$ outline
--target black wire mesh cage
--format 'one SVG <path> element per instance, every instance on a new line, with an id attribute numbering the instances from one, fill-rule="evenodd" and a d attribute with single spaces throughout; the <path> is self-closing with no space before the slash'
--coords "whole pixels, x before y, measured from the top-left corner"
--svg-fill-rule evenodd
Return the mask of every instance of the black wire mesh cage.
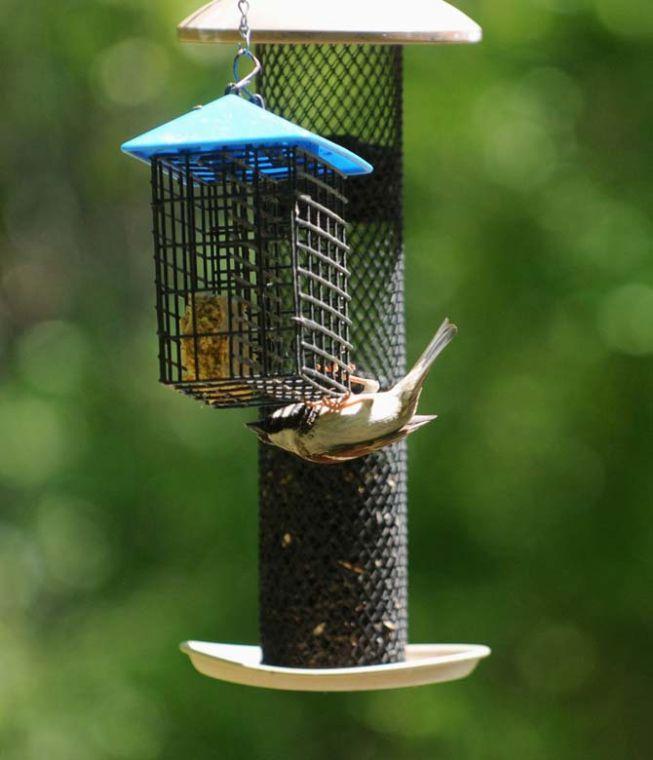
<path id="1" fill-rule="evenodd" d="M 344 181 L 342 173 L 299 147 L 246 146 L 239 150 L 160 155 L 151 159 L 160 371 L 161 381 L 215 407 L 233 407 L 314 399 L 344 393 L 348 388 L 350 332 Z"/>

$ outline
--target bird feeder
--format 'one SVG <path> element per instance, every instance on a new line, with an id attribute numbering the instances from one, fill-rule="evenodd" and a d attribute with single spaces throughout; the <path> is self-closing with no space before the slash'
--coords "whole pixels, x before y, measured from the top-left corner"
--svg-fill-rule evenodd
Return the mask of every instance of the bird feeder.
<path id="1" fill-rule="evenodd" d="M 286 393 L 335 393 L 348 382 L 349 361 L 356 365 L 357 374 L 377 379 L 385 389 L 405 374 L 402 118 L 402 45 L 472 43 L 482 38 L 479 26 L 442 0 L 407 0 L 399 5 L 368 0 L 301 0 L 229 0 L 218 0 L 203 7 L 178 26 L 182 42 L 227 43 L 251 34 L 261 66 L 257 88 L 269 111 L 321 136 L 350 158 L 357 170 L 347 172 L 324 154 L 311 156 L 329 166 L 335 183 L 348 173 L 347 248 L 342 247 L 344 207 L 316 197 L 322 221 L 338 225 L 327 262 L 341 292 L 317 313 L 339 340 L 310 324 L 300 297 L 290 315 L 296 347 L 308 343 L 321 349 L 293 360 L 292 381 L 283 373 L 256 386 L 252 375 L 262 367 L 260 345 L 277 355 L 280 337 L 265 338 L 245 324 L 229 351 L 244 357 L 229 404 L 253 390 L 258 403 L 263 397 L 280 399 Z M 407 592 L 407 452 L 403 442 L 354 461 L 330 467 L 310 464 L 276 448 L 259 446 L 259 580 L 260 646 L 188 641 L 181 646 L 200 672 L 218 679 L 271 688 L 328 691 L 391 688 L 438 682 L 466 676 L 490 650 L 482 645 L 410 644 L 408 638 Z M 309 211 L 296 206 L 309 186 L 287 187 L 286 170 L 280 179 L 266 174 L 258 183 L 277 181 L 287 201 L 275 201 L 272 216 L 285 216 L 291 232 L 282 248 L 258 246 L 262 273 L 285 258 L 308 253 L 292 235 Z M 153 160 L 155 235 L 159 234 L 156 204 L 189 210 L 197 201 L 177 203 L 203 183 L 177 182 L 180 162 L 186 178 L 193 163 L 163 157 Z M 184 379 L 182 354 L 189 294 L 181 293 L 170 331 L 165 322 L 159 329 L 176 353 L 163 355 L 162 377 L 171 365 L 175 382 L 206 385 L 202 379 Z M 278 300 L 265 298 L 265 275 L 235 291 L 237 301 L 231 321 L 258 321 Z M 201 221 L 195 211 L 186 227 L 198 229 L 202 248 L 216 223 Z M 223 293 L 200 268 L 195 292 Z M 238 175 L 238 183 L 248 183 L 261 173 L 246 160 L 247 171 Z M 242 260 L 246 251 L 233 245 L 243 230 L 235 224 L 230 247 Z M 334 199 L 340 198 L 341 186 L 329 184 Z M 334 343 L 316 343 L 319 334 L 327 335 Z M 162 201 L 161 182 L 171 187 Z M 307 341 L 296 331 L 313 330 Z M 215 404 L 215 385 L 206 399 Z M 245 332 L 246 352 L 238 348 Z M 213 183 L 209 192 L 219 193 L 219 183 Z"/>
<path id="2" fill-rule="evenodd" d="M 160 372 L 161 381 L 215 407 L 257 405 L 312 399 L 348 391 L 350 330 L 344 183 L 346 177 L 367 173 L 372 168 L 355 154 L 278 116 L 239 96 L 231 93 L 124 144 L 122 150 L 151 164 Z"/>

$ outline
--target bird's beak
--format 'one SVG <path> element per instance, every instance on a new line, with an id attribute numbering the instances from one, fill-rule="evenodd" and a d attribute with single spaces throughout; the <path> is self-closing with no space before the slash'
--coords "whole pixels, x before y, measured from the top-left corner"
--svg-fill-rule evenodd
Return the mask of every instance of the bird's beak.
<path id="1" fill-rule="evenodd" d="M 257 436 L 261 442 L 266 443 L 270 443 L 269 435 L 260 427 L 258 422 L 254 421 L 256 422 L 245 423 L 247 428 L 253 431 Z"/>

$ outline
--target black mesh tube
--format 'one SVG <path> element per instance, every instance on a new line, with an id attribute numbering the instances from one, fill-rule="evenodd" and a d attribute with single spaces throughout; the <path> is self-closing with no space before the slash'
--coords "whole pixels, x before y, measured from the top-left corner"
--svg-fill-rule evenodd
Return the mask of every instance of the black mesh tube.
<path id="1" fill-rule="evenodd" d="M 269 446 L 260 448 L 260 624 L 264 662 L 291 667 L 326 668 L 370 665 L 403 661 L 407 634 L 406 452 L 403 443 L 365 458 L 340 466 L 311 465 Z M 351 277 L 352 357 L 359 374 L 377 377 L 385 388 L 405 371 L 402 227 L 402 50 L 395 46 L 262 45 L 257 49 L 264 68 L 259 87 L 269 109 L 353 150 L 374 165 L 374 174 L 349 180 L 347 187 Z"/>

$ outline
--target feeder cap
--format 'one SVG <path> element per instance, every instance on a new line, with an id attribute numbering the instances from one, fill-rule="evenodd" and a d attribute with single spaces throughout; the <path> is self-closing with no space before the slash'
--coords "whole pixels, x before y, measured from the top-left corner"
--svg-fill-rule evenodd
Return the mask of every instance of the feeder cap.
<path id="1" fill-rule="evenodd" d="M 254 43 L 329 43 L 434 44 L 475 43 L 482 39 L 482 30 L 474 21 L 443 0 L 404 0 L 400 2 L 385 0 L 263 0 L 252 4 L 248 15 Z M 234 42 L 240 40 L 239 29 L 240 16 L 236 0 L 215 0 L 186 18 L 178 27 L 178 38 L 184 42 Z"/>
<path id="2" fill-rule="evenodd" d="M 273 146 L 298 147 L 312 154 L 343 174 L 350 176 L 368 174 L 374 169 L 370 164 L 349 150 L 336 144 L 262 108 L 234 94 L 229 94 L 192 111 L 127 142 L 122 145 L 122 151 L 146 162 L 158 155 L 170 155 L 192 153 L 206 153 L 224 149 L 241 149 L 247 146 Z"/>

